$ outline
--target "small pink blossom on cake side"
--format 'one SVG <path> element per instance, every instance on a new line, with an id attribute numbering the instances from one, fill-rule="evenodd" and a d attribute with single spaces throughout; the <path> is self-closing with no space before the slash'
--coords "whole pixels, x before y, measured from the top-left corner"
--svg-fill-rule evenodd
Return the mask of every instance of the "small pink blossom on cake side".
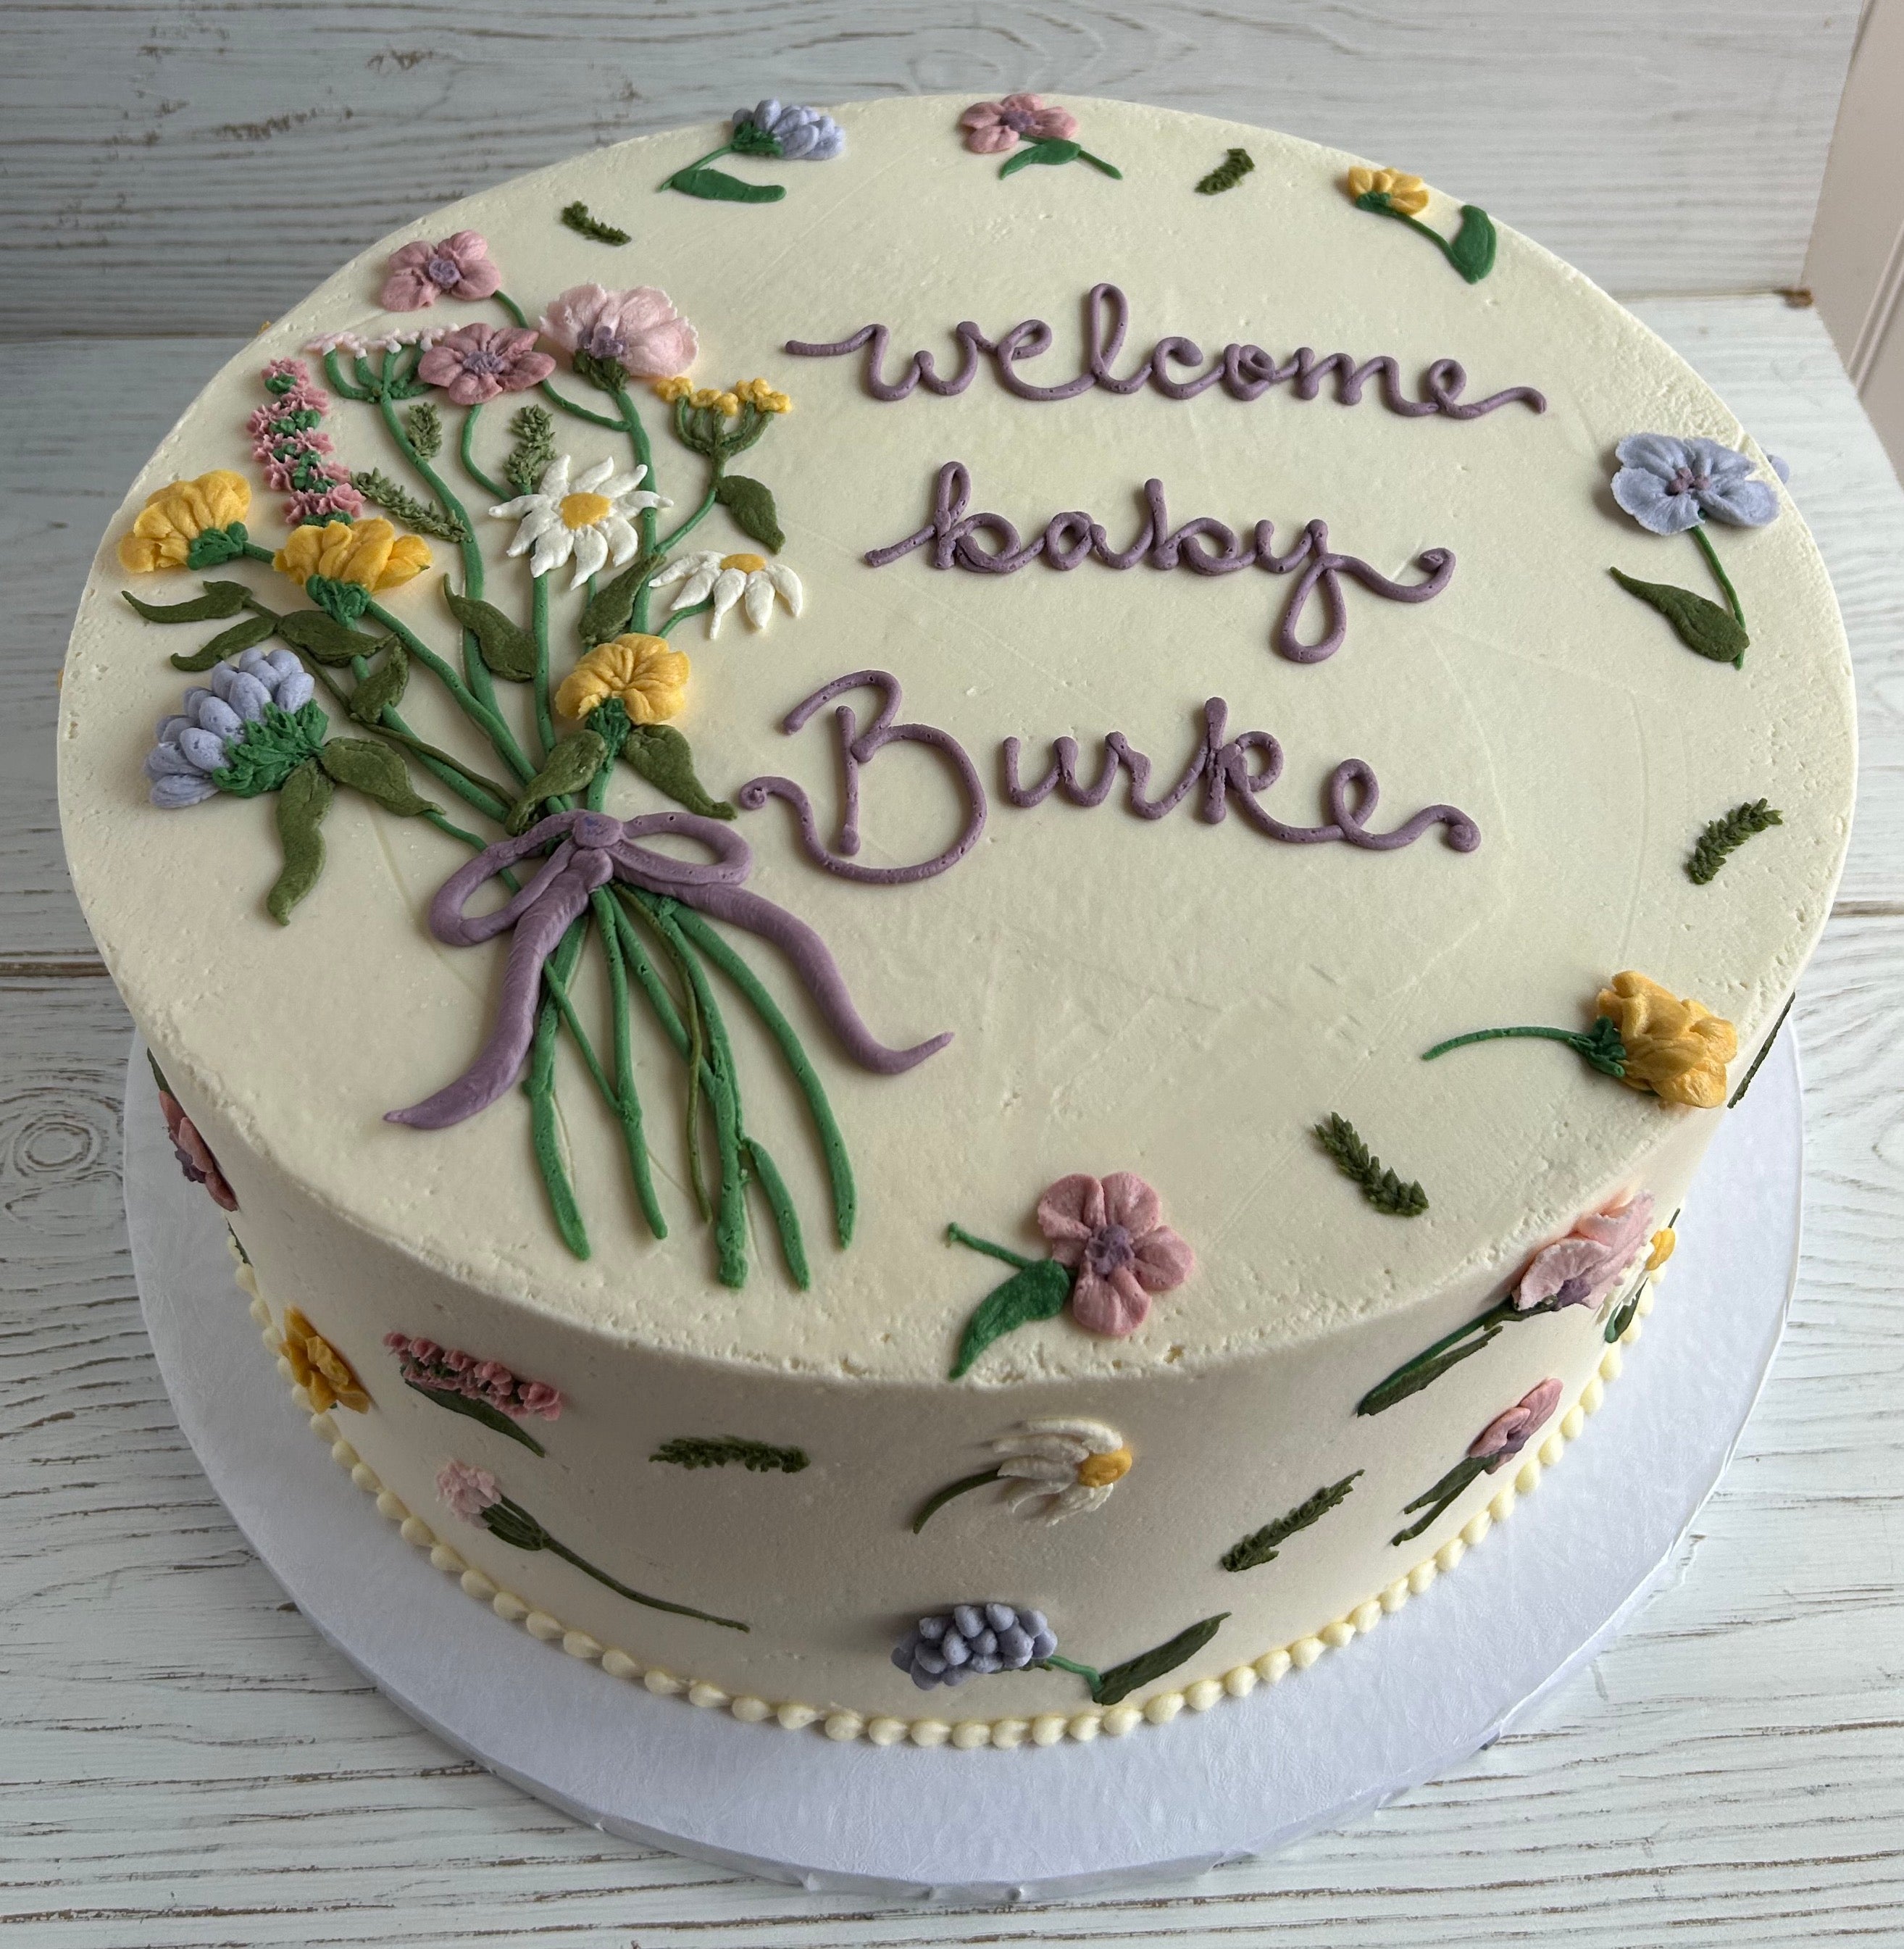
<path id="1" fill-rule="evenodd" d="M 1085 1174 L 1070 1175 L 1051 1185 L 1038 1203 L 1036 1221 L 1051 1245 L 1051 1257 L 1075 1273 L 1070 1304 L 1073 1319 L 1087 1330 L 1109 1337 L 1126 1337 L 1142 1325 L 1150 1310 L 1151 1295 L 1180 1287 L 1194 1269 L 1194 1254 L 1189 1245 L 1163 1223 L 1159 1196 L 1143 1180 L 1130 1173 L 1113 1173 L 1101 1180 Z"/>
<path id="2" fill-rule="evenodd" d="M 1520 1450 L 1558 1407 L 1563 1386 L 1558 1378 L 1550 1377 L 1542 1380 L 1519 1402 L 1495 1418 L 1471 1444 L 1467 1452 L 1470 1459 L 1486 1460 L 1492 1473 Z"/>
<path id="3" fill-rule="evenodd" d="M 400 247 L 390 258 L 380 300 L 387 310 L 417 311 L 434 304 L 440 296 L 471 302 L 490 297 L 501 285 L 502 274 L 489 255 L 486 240 L 474 230 L 464 230 L 435 244 L 418 241 Z"/>
<path id="4" fill-rule="evenodd" d="M 439 1473 L 436 1483 L 440 1496 L 458 1517 L 471 1522 L 480 1521 L 483 1511 L 502 1500 L 496 1480 L 489 1472 L 458 1460 L 452 1460 Z"/>
<path id="5" fill-rule="evenodd" d="M 1075 136 L 1079 126 L 1075 117 L 1063 108 L 1048 106 L 1034 93 L 1014 93 L 998 101 L 980 101 L 968 108 L 959 118 L 968 150 L 978 154 L 1002 154 L 1015 148 L 1020 141 L 1067 140 Z"/>

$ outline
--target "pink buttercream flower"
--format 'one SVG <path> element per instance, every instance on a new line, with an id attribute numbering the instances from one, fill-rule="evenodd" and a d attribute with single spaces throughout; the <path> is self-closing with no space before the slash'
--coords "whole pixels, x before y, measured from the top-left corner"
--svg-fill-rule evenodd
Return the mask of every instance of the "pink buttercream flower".
<path id="1" fill-rule="evenodd" d="M 634 378 L 657 378 L 681 375 L 693 363 L 698 350 L 697 334 L 661 291 L 646 285 L 613 293 L 594 283 L 567 290 L 552 302 L 539 322 L 542 332 L 572 355 L 581 353 L 600 361 L 613 361 Z"/>
<path id="2" fill-rule="evenodd" d="M 334 481 L 322 491 L 303 491 L 289 496 L 286 508 L 287 524 L 294 527 L 321 521 L 332 515 L 344 515 L 354 519 L 362 514 L 365 504 L 361 493 L 346 481 Z"/>
<path id="3" fill-rule="evenodd" d="M 1517 1310 L 1525 1311 L 1539 1305 L 1557 1308 L 1577 1304 L 1598 1306 L 1649 1242 L 1654 1204 L 1650 1193 L 1641 1192 L 1623 1205 L 1581 1219 L 1567 1237 L 1537 1253 L 1522 1274 L 1511 1295 Z"/>
<path id="4" fill-rule="evenodd" d="M 392 1331 L 384 1335 L 383 1344 L 389 1350 L 400 1354 L 409 1351 L 411 1345 L 410 1338 L 400 1332 Z"/>
<path id="5" fill-rule="evenodd" d="M 1487 1460 L 1488 1472 L 1492 1472 L 1520 1450 L 1553 1413 L 1560 1400 L 1563 1385 L 1558 1379 L 1550 1377 L 1542 1381 L 1518 1403 L 1494 1419 L 1471 1444 L 1467 1453 L 1471 1459 Z"/>
<path id="6" fill-rule="evenodd" d="M 1063 108 L 1046 106 L 1037 95 L 1017 92 L 998 102 L 984 101 L 971 105 L 959 118 L 968 150 L 981 154 L 1000 154 L 1015 148 L 1021 138 L 1033 141 L 1072 138 L 1079 128 L 1075 117 Z"/>
<path id="7" fill-rule="evenodd" d="M 558 1419 L 564 1403 L 559 1390 L 547 1384 L 534 1381 L 522 1385 L 518 1397 L 522 1410 L 550 1421 Z"/>
<path id="8" fill-rule="evenodd" d="M 473 1357 L 460 1350 L 450 1350 L 443 1355 L 443 1364 L 452 1372 L 460 1374 L 477 1366 Z"/>
<path id="9" fill-rule="evenodd" d="M 439 1495 L 459 1518 L 473 1522 L 480 1520 L 483 1511 L 502 1500 L 496 1480 L 489 1471 L 453 1459 L 445 1466 L 436 1478 Z"/>
<path id="10" fill-rule="evenodd" d="M 402 247 L 391 256 L 380 301 L 387 310 L 411 311 L 428 307 L 443 295 L 467 301 L 487 298 L 501 286 L 501 272 L 489 256 L 487 243 L 478 232 L 464 229 L 435 244 L 419 241 Z"/>
<path id="11" fill-rule="evenodd" d="M 505 1365 L 490 1360 L 477 1364 L 474 1369 L 474 1377 L 484 1386 L 492 1388 L 500 1386 L 513 1388 L 514 1375 Z"/>
<path id="12" fill-rule="evenodd" d="M 1150 1295 L 1179 1287 L 1194 1269 L 1192 1248 L 1163 1223 L 1157 1193 L 1133 1173 L 1113 1173 L 1101 1180 L 1082 1173 L 1067 1177 L 1050 1186 L 1036 1206 L 1036 1223 L 1051 1245 L 1051 1257 L 1075 1273 L 1070 1303 L 1073 1319 L 1088 1330 L 1110 1337 L 1126 1337 L 1143 1323 L 1151 1307 Z"/>
<path id="13" fill-rule="evenodd" d="M 211 1151 L 175 1096 L 162 1088 L 159 1100 L 168 1133 L 182 1170 L 189 1182 L 203 1184 L 215 1203 L 228 1212 L 239 1209 L 237 1199 Z"/>
<path id="14" fill-rule="evenodd" d="M 423 356 L 417 371 L 424 383 L 444 388 L 454 403 L 468 406 L 486 403 L 503 392 L 525 390 L 539 384 L 556 368 L 554 359 L 536 348 L 536 333 L 526 328 L 495 328 L 476 322 L 443 334 Z"/>

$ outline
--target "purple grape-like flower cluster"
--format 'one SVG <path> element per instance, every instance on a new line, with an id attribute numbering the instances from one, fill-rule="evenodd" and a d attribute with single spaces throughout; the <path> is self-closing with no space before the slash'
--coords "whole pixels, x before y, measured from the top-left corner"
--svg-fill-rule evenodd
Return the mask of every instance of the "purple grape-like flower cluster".
<path id="1" fill-rule="evenodd" d="M 152 804 L 163 809 L 178 809 L 210 799 L 219 791 L 219 779 L 250 726 L 263 720 L 268 705 L 293 714 L 313 699 L 314 682 L 289 648 L 266 652 L 254 646 L 235 661 L 216 665 L 208 676 L 209 688 L 194 686 L 185 694 L 181 713 L 161 719 L 157 728 L 157 742 L 144 761 Z"/>
<path id="2" fill-rule="evenodd" d="M 942 1684 L 956 1686 L 971 1677 L 1024 1668 L 1056 1652 L 1058 1640 L 1041 1611 L 995 1602 L 956 1604 L 948 1612 L 923 1617 L 892 1651 L 892 1661 L 924 1690 Z"/>
<path id="3" fill-rule="evenodd" d="M 402 1379 L 412 1386 L 434 1391 L 454 1393 L 482 1403 L 516 1421 L 533 1415 L 551 1422 L 558 1419 L 565 1403 L 559 1391 L 547 1383 L 523 1381 L 498 1361 L 480 1361 L 464 1351 L 445 1348 L 425 1338 L 393 1332 L 386 1335 L 384 1344 L 398 1357 Z"/>

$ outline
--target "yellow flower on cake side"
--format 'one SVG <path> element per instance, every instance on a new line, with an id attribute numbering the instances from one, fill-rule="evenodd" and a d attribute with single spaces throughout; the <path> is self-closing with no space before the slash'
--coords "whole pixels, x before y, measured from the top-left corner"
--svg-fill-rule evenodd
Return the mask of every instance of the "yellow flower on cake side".
<path id="1" fill-rule="evenodd" d="M 189 480 L 175 480 L 149 496 L 129 532 L 120 539 L 117 553 L 121 567 L 135 574 L 190 567 L 193 543 L 208 531 L 225 530 L 242 521 L 250 509 L 251 492 L 244 477 L 225 470 L 216 470 Z M 230 559 L 230 552 L 220 552 L 219 560 Z"/>
<path id="2" fill-rule="evenodd" d="M 273 558 L 273 567 L 303 586 L 314 576 L 330 582 L 352 583 L 370 592 L 380 592 L 408 581 L 433 564 L 428 544 L 416 536 L 399 536 L 388 521 L 374 518 L 352 523 L 335 520 L 320 527 L 309 524 L 295 529 Z"/>
<path id="3" fill-rule="evenodd" d="M 1345 188 L 1350 199 L 1357 202 L 1373 194 L 1381 197 L 1388 208 L 1406 216 L 1418 216 L 1426 209 L 1430 200 L 1429 192 L 1420 177 L 1386 168 L 1373 169 L 1356 166 L 1348 171 Z"/>
<path id="4" fill-rule="evenodd" d="M 315 1329 L 302 1311 L 292 1307 L 287 1310 L 278 1349 L 291 1368 L 295 1383 L 306 1391 L 315 1412 L 324 1413 L 336 1404 L 359 1413 L 366 1412 L 372 1401 L 348 1363 Z"/>
<path id="5" fill-rule="evenodd" d="M 686 654 L 671 648 L 663 637 L 632 633 L 595 646 L 581 658 L 557 691 L 556 708 L 568 719 L 582 720 L 611 698 L 620 701 L 636 726 L 658 723 L 677 716 L 685 706 L 691 669 Z"/>
<path id="6" fill-rule="evenodd" d="M 1620 974 L 1597 996 L 1598 1012 L 1614 1022 L 1625 1049 L 1623 1080 L 1631 1087 L 1651 1091 L 1666 1101 L 1708 1109 L 1722 1106 L 1726 1096 L 1726 1065 L 1738 1053 L 1735 1027 L 1694 1000 L 1681 999 L 1641 973 L 1629 971 Z"/>

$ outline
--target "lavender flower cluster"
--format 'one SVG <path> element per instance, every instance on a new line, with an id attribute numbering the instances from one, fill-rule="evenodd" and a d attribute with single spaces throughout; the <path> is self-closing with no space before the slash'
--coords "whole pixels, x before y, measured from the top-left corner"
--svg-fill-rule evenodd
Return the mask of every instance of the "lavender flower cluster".
<path id="1" fill-rule="evenodd" d="M 1058 1641 L 1042 1612 L 989 1601 L 956 1605 L 947 1613 L 922 1617 L 891 1652 L 892 1662 L 923 1690 L 942 1684 L 956 1686 L 971 1677 L 1023 1668 L 1055 1652 Z"/>
<path id="2" fill-rule="evenodd" d="M 408 1385 L 430 1391 L 453 1393 L 483 1403 L 516 1421 L 533 1415 L 551 1422 L 558 1419 L 565 1403 L 559 1391 L 545 1382 L 522 1381 L 499 1361 L 479 1361 L 465 1351 L 445 1348 L 426 1338 L 393 1332 L 385 1335 L 384 1345 L 398 1357 L 401 1377 Z"/>
<path id="3" fill-rule="evenodd" d="M 303 362 L 287 359 L 272 362 L 264 368 L 264 386 L 272 396 L 271 402 L 255 409 L 247 421 L 254 456 L 263 467 L 268 486 L 289 495 L 284 516 L 290 526 L 322 523 L 334 514 L 352 519 L 362 513 L 365 503 L 343 465 L 328 458 L 333 452 L 331 440 L 318 426 L 330 405 L 329 395 L 312 382 Z"/>
<path id="4" fill-rule="evenodd" d="M 292 651 L 251 648 L 235 661 L 216 665 L 209 675 L 210 689 L 194 685 L 185 694 L 181 713 L 160 720 L 156 744 L 144 760 L 152 804 L 163 809 L 177 809 L 210 799 L 219 789 L 217 775 L 227 769 L 232 751 L 252 724 L 262 720 L 268 705 L 294 713 L 313 698 L 314 683 Z"/>

